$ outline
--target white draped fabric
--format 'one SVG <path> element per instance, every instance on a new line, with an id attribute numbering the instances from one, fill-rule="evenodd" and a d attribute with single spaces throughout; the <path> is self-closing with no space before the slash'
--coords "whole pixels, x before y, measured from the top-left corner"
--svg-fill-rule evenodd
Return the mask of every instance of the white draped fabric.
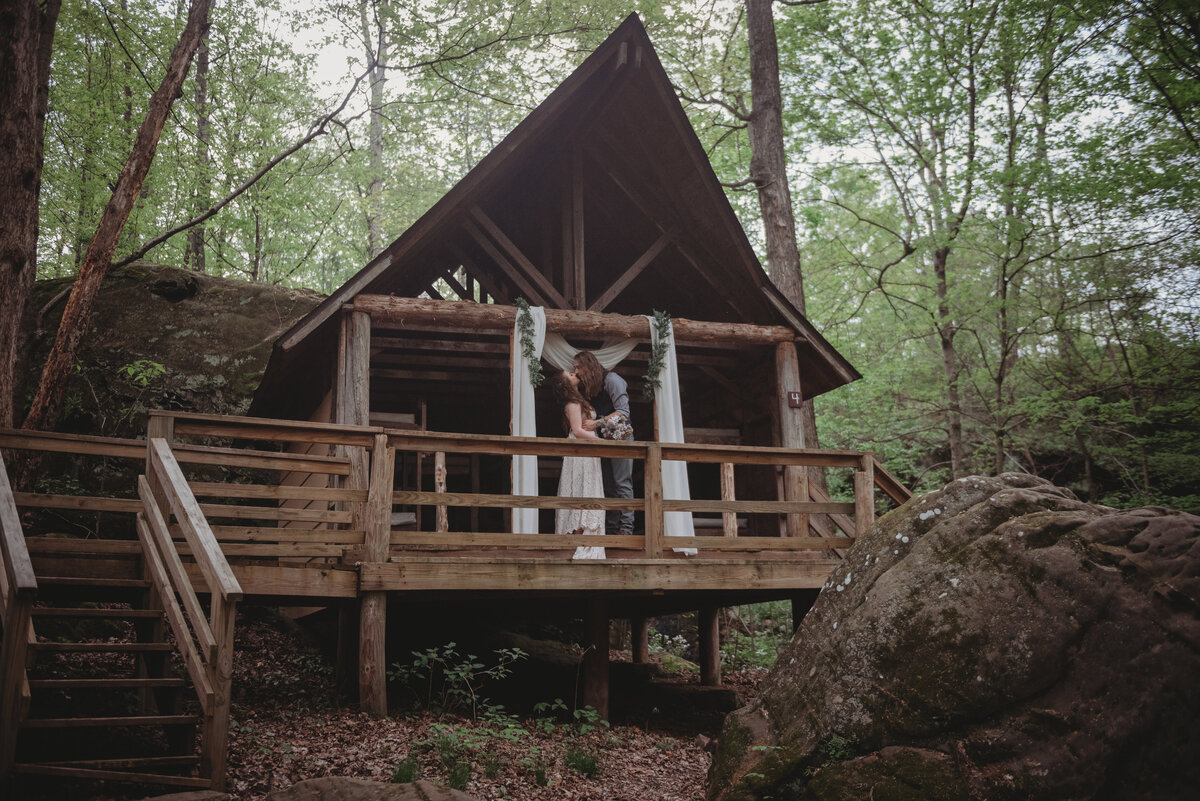
<path id="1" fill-rule="evenodd" d="M 659 375 L 660 385 L 655 394 L 655 400 L 659 442 L 683 443 L 684 439 L 677 363 L 673 332 L 670 326 L 667 333 L 668 348 L 665 363 Z M 675 500 L 690 500 L 690 491 L 685 462 L 663 460 L 662 467 L 663 498 Z M 688 512 L 666 512 L 664 516 L 664 536 L 695 536 L 692 514 Z M 650 321 L 651 344 L 653 349 L 658 339 L 658 333 L 652 317 Z M 696 548 L 676 548 L 675 551 L 689 555 L 696 555 Z"/>
<path id="2" fill-rule="evenodd" d="M 542 357 L 559 370 L 569 370 L 573 368 L 573 359 L 581 350 L 571 345 L 560 335 L 553 332 L 546 333 Z M 606 340 L 600 348 L 590 350 L 605 370 L 611 370 L 628 356 L 636 346 L 636 341 L 631 339 L 621 339 L 617 340 Z"/>
<path id="3" fill-rule="evenodd" d="M 528 372 L 530 361 L 523 352 L 519 321 L 514 326 L 512 353 L 511 407 L 512 411 L 511 432 L 513 436 L 537 437 L 536 427 L 534 390 L 529 378 Z M 513 495 L 538 495 L 538 465 L 536 455 L 514 455 L 512 459 L 512 477 Z M 512 524 L 514 533 L 538 534 L 538 509 L 518 508 L 513 510 Z M 534 327 L 532 360 L 540 359 L 546 335 L 546 322 L 544 308 L 531 306 L 529 310 Z"/>
<path id="4" fill-rule="evenodd" d="M 678 374 L 673 334 L 668 332 L 668 353 L 660 377 L 660 386 L 655 395 L 659 442 L 684 442 Z M 536 428 L 534 391 L 528 377 L 529 360 L 523 352 L 518 314 L 513 333 L 512 362 L 513 377 L 511 398 L 512 420 L 511 427 L 513 436 L 535 437 Z M 546 332 L 546 319 L 543 307 L 529 307 L 534 326 L 533 359 L 545 359 L 559 370 L 571 369 L 577 350 L 560 335 Z M 512 456 L 512 482 L 514 495 L 538 495 L 537 457 L 533 455 Z M 666 499 L 687 500 L 690 496 L 685 462 L 664 461 L 662 467 L 663 492 Z M 601 348 L 592 351 L 604 369 L 612 369 L 636 347 L 635 340 L 607 340 Z M 666 536 L 694 536 L 692 514 L 685 512 L 665 513 L 664 532 Z M 538 510 L 522 508 L 513 510 L 513 533 L 538 533 Z M 651 344 L 658 340 L 654 321 L 650 319 Z M 697 550 L 690 548 L 676 548 L 677 552 L 695 556 Z"/>

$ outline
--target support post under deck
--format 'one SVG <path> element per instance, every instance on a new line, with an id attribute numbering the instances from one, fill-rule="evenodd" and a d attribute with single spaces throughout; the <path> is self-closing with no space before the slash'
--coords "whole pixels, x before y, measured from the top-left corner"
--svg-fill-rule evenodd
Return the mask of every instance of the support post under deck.
<path id="1" fill-rule="evenodd" d="M 582 677 L 583 681 L 582 704 L 593 708 L 604 721 L 609 718 L 609 630 L 610 622 L 607 599 L 599 593 L 590 603 L 587 611 L 586 626 L 588 645 L 582 659 Z"/>
<path id="2" fill-rule="evenodd" d="M 645 617 L 631 618 L 631 652 L 632 662 L 641 664 L 649 662 L 649 648 L 648 643 L 649 619 Z"/>
<path id="3" fill-rule="evenodd" d="M 719 686 L 721 682 L 720 663 L 719 608 L 715 606 L 705 606 L 698 611 L 698 644 L 701 684 L 705 686 Z"/>

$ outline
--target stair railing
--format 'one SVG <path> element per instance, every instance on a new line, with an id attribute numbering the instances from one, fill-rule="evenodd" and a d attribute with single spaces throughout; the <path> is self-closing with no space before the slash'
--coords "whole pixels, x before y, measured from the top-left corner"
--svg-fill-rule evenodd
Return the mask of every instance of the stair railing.
<path id="1" fill-rule="evenodd" d="M 2 455 L 0 455 L 0 561 L 4 562 L 0 575 L 0 623 L 3 627 L 3 639 L 0 648 L 0 778 L 7 777 L 13 769 L 18 726 L 28 713 L 29 688 L 26 672 L 26 663 L 32 607 L 37 590 L 37 583 L 19 519 L 12 489 Z"/>
<path id="2" fill-rule="evenodd" d="M 156 588 L 186 668 L 196 688 L 203 716 L 200 775 L 211 780 L 213 789 L 224 790 L 231 690 L 235 609 L 243 593 L 166 439 L 151 436 L 147 442 L 146 474 L 139 477 L 139 494 L 144 506 L 137 518 L 137 528 L 151 581 Z M 185 543 L 210 598 L 209 611 L 206 616 L 172 534 L 172 516 Z"/>

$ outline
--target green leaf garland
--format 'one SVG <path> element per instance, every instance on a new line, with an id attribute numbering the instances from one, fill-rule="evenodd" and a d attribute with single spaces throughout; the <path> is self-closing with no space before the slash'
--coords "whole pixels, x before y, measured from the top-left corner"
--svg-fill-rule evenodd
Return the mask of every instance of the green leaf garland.
<path id="1" fill-rule="evenodd" d="M 660 373 L 665 365 L 669 349 L 668 339 L 671 335 L 671 319 L 668 313 L 655 310 L 653 314 L 652 324 L 654 325 L 657 339 L 652 348 L 643 390 L 643 397 L 647 400 L 652 400 L 661 383 Z"/>
<path id="2" fill-rule="evenodd" d="M 528 301 L 523 298 L 518 298 L 515 305 L 519 308 L 517 323 L 520 339 L 521 352 L 528 362 L 528 373 L 531 386 L 536 389 L 543 383 L 544 379 L 540 358 L 535 352 L 533 340 L 535 331 L 535 327 Z"/>

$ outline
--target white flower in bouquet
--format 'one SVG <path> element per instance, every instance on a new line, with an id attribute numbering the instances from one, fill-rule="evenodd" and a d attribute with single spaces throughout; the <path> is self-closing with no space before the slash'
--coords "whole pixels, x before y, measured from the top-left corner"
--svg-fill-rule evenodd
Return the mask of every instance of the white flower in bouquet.
<path id="1" fill-rule="evenodd" d="M 623 415 L 618 413 L 601 419 L 598 426 L 598 433 L 601 438 L 613 440 L 628 440 L 633 438 L 634 433 L 631 425 Z"/>

